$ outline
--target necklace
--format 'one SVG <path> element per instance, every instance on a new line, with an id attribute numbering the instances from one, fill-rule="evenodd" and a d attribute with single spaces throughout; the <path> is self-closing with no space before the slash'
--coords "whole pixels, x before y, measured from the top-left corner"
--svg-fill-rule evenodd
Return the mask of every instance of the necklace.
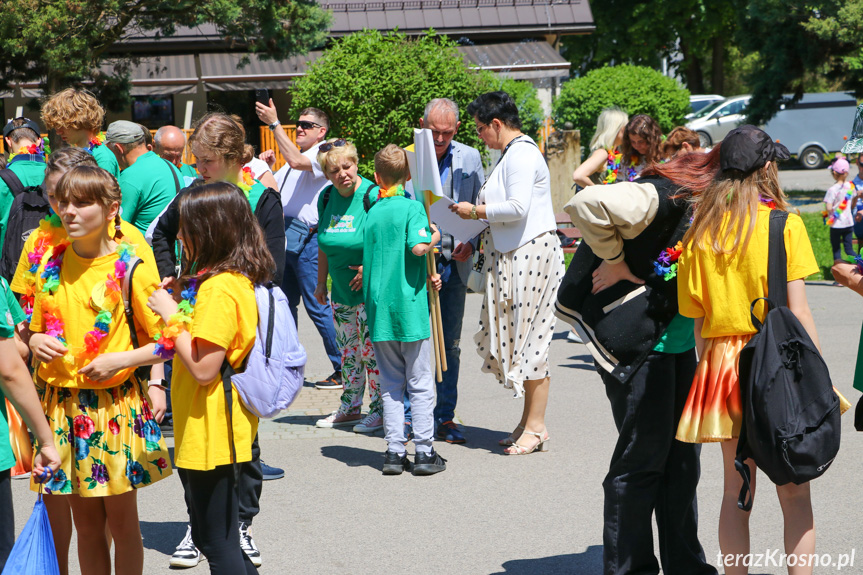
<path id="1" fill-rule="evenodd" d="M 104 294 L 100 299 L 93 329 L 84 335 L 84 349 L 73 354 L 76 359 L 91 360 L 99 353 L 101 340 L 108 334 L 113 317 L 113 312 L 121 298 L 121 288 L 120 283 L 126 275 L 130 259 L 135 255 L 136 247 L 122 240 L 116 248 L 117 260 L 114 267 L 114 273 L 109 274 L 104 285 Z M 55 295 L 60 283 L 60 273 L 65 252 L 71 244 L 66 238 L 54 247 L 41 276 L 45 280 L 42 289 L 42 308 L 46 334 L 56 338 L 68 348 L 68 344 L 65 338 L 65 325 Z"/>
<path id="2" fill-rule="evenodd" d="M 35 240 L 32 251 L 28 252 L 27 259 L 30 266 L 23 275 L 25 290 L 19 301 L 29 323 L 32 318 L 37 279 L 37 272 L 43 261 L 46 254 L 53 249 L 54 232 L 52 230 L 62 227 L 62 222 L 59 216 L 49 211 L 48 215 L 40 221 L 39 227 L 36 232 Z"/>
<path id="3" fill-rule="evenodd" d="M 832 226 L 836 221 L 849 206 L 851 200 L 856 189 L 855 185 L 850 182 L 845 182 L 848 188 L 845 196 L 839 204 L 829 216 L 826 222 L 827 226 Z"/>
<path id="4" fill-rule="evenodd" d="M 673 248 L 667 248 L 662 252 L 654 263 L 655 273 L 666 281 L 670 281 L 676 277 L 678 266 L 677 262 L 682 252 L 683 247 L 682 242 L 678 242 Z"/>
<path id="5" fill-rule="evenodd" d="M 243 191 L 247 199 L 249 198 L 251 190 L 255 182 L 251 169 L 248 167 L 244 167 L 241 171 L 241 175 L 242 181 L 237 182 L 237 186 Z"/>
<path id="6" fill-rule="evenodd" d="M 189 279 L 186 287 L 181 293 L 182 298 L 175 313 L 170 316 L 165 327 L 155 336 L 156 344 L 154 354 L 164 359 L 170 359 L 175 356 L 174 340 L 183 330 L 188 330 L 192 323 L 198 290 L 199 278 L 206 270 L 202 270 L 197 276 Z"/>
<path id="7" fill-rule="evenodd" d="M 92 153 L 96 147 L 103 145 L 106 139 L 106 136 L 104 132 L 101 132 L 89 140 L 87 148 L 88 152 Z"/>
<path id="8" fill-rule="evenodd" d="M 382 199 L 397 196 L 405 196 L 405 191 L 403 185 L 399 184 L 386 189 L 380 188 L 378 199 Z"/>
<path id="9" fill-rule="evenodd" d="M 611 184 L 617 181 L 623 155 L 617 148 L 613 148 L 608 155 L 607 165 L 605 175 L 603 179 L 603 184 Z M 635 160 L 631 157 L 629 166 L 627 168 L 627 177 L 626 181 L 633 181 L 637 175 L 635 168 Z"/>
<path id="10" fill-rule="evenodd" d="M 45 144 L 43 139 L 39 145 L 35 144 L 31 144 L 30 146 L 22 146 L 17 152 L 11 153 L 8 159 L 11 160 L 17 156 L 22 155 L 31 155 L 36 156 L 35 161 L 39 161 L 44 162 L 46 158 L 50 153 L 50 147 Z"/>

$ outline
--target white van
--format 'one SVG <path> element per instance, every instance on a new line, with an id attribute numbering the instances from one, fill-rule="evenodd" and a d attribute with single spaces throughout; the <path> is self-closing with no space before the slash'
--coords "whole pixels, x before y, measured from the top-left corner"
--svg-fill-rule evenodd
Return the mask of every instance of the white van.
<path id="1" fill-rule="evenodd" d="M 825 154 L 839 151 L 850 134 L 857 102 L 852 94 L 843 92 L 804 94 L 801 100 L 793 104 L 782 105 L 780 111 L 762 128 L 774 139 L 784 144 L 792 154 L 796 154 L 802 166 L 811 169 L 818 168 L 823 164 Z M 722 140 L 731 130 L 747 121 L 746 109 L 751 96 L 745 95 L 730 98 L 702 109 L 693 116 L 686 126 L 697 132 L 705 148 Z"/>

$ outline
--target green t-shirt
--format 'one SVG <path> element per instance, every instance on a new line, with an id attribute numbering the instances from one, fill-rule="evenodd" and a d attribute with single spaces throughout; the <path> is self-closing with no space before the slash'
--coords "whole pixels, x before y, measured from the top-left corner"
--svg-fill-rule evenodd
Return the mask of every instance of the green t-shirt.
<path id="1" fill-rule="evenodd" d="M 24 187 L 35 186 L 41 185 L 44 180 L 45 162 L 41 161 L 35 161 L 13 158 L 7 166 L 18 178 Z M 4 181 L 0 178 L 0 251 L 4 243 L 10 210 L 15 197 Z"/>
<path id="2" fill-rule="evenodd" d="M 363 265 L 364 269 L 363 294 L 372 341 L 394 341 L 409 342 L 422 340 L 430 337 L 429 312 L 426 287 L 427 275 L 425 256 L 417 257 L 411 252 L 411 248 L 420 243 L 429 243 L 432 235 L 428 225 L 428 220 L 422 204 L 401 196 L 395 196 L 378 201 L 367 215 L 364 230 Z"/>
<path id="3" fill-rule="evenodd" d="M 194 165 L 190 164 L 181 164 L 179 169 L 180 173 L 184 176 L 193 178 L 194 179 L 198 179 L 199 175 Z"/>
<path id="4" fill-rule="evenodd" d="M 685 317 L 678 313 L 669 324 L 665 332 L 654 347 L 654 351 L 672 354 L 685 352 L 695 347 L 694 323 L 694 319 Z"/>
<path id="5" fill-rule="evenodd" d="M 253 214 L 254 214 L 256 210 L 261 197 L 268 188 L 259 182 L 260 181 L 255 180 L 253 185 L 249 192 L 248 197 Z"/>
<path id="6" fill-rule="evenodd" d="M 0 289 L 3 293 L 0 297 L 0 338 L 10 339 L 14 337 L 15 327 L 26 319 L 24 314 L 14 296 L 5 279 L 0 276 Z M 0 390 L 0 472 L 11 468 L 15 465 L 16 461 L 10 445 L 5 396 Z"/>
<path id="7" fill-rule="evenodd" d="M 115 178 L 119 178 L 120 172 L 119 165 L 113 152 L 105 144 L 101 144 L 93 149 L 92 154 L 98 165 L 100 167 L 112 174 Z"/>
<path id="8" fill-rule="evenodd" d="M 332 302 L 348 306 L 356 306 L 363 303 L 363 294 L 361 290 L 355 291 L 350 288 L 349 284 L 358 271 L 349 268 L 363 263 L 363 229 L 367 215 L 363 205 L 363 197 L 368 190 L 373 187 L 374 183 L 360 176 L 361 181 L 358 188 L 350 198 L 343 197 L 331 184 L 318 195 L 317 207 L 319 215 L 318 234 L 318 245 L 327 257 L 329 268 L 329 273 L 332 278 Z M 327 205 L 323 204 L 328 191 L 329 199 Z"/>
<path id="9" fill-rule="evenodd" d="M 183 188 L 183 179 L 179 171 L 174 165 L 158 156 L 155 152 L 149 151 L 142 155 L 130 166 L 122 171 L 118 179 L 122 194 L 122 218 L 135 226 L 144 234 L 154 219 L 159 216 L 176 195 L 178 183 Z"/>

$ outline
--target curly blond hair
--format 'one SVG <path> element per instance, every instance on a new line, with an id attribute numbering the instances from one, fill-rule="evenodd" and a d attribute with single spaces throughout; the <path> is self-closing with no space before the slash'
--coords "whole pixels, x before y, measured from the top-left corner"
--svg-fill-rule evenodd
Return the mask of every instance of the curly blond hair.
<path id="1" fill-rule="evenodd" d="M 101 105 L 94 95 L 88 91 L 72 88 L 68 88 L 53 95 L 43 104 L 41 112 L 42 119 L 48 130 L 65 129 L 85 130 L 95 133 L 101 132 L 105 113 Z"/>

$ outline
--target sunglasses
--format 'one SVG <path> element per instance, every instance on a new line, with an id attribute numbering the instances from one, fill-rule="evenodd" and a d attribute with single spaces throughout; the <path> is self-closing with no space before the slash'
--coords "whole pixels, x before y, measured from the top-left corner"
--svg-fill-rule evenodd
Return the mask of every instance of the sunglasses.
<path id="1" fill-rule="evenodd" d="M 309 130 L 313 128 L 322 128 L 323 126 L 314 122 L 301 120 L 296 122 L 296 126 L 304 130 Z"/>
<path id="2" fill-rule="evenodd" d="M 324 143 L 319 146 L 319 151 L 325 153 L 329 151 L 335 147 L 342 147 L 346 145 L 347 141 L 342 138 L 330 142 Z"/>

